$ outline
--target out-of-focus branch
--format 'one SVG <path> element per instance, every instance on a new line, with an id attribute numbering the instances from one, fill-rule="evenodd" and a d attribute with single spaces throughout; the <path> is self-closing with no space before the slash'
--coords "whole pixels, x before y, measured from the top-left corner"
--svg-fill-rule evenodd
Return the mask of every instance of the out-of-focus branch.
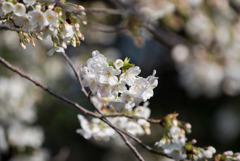
<path id="1" fill-rule="evenodd" d="M 124 26 L 121 24 L 117 26 L 110 26 L 102 24 L 92 21 L 88 20 L 88 23 L 89 27 L 90 27 L 98 31 L 108 33 L 115 33 L 125 30 L 129 29 L 128 28 L 127 26 Z"/>
<path id="2" fill-rule="evenodd" d="M 188 45 L 189 43 L 182 37 L 170 31 L 168 31 L 162 27 L 158 26 L 158 27 L 152 23 L 150 22 L 144 22 L 143 25 L 144 28 L 152 35 L 154 39 L 158 41 L 162 44 L 166 46 L 171 48 L 178 44 L 183 44 Z"/>
<path id="3" fill-rule="evenodd" d="M 81 87 L 82 92 L 84 93 L 86 97 L 88 97 L 88 93 L 87 92 L 82 84 L 82 82 L 79 72 L 77 71 L 69 57 L 67 56 L 65 52 L 61 52 L 61 53 L 68 63 L 73 71 L 75 75 L 75 76 L 77 79 Z"/>

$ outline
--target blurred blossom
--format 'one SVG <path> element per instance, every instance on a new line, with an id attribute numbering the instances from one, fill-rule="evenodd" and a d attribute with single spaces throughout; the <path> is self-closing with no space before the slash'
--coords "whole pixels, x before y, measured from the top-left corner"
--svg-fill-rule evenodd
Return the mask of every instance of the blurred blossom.
<path id="1" fill-rule="evenodd" d="M 35 104 L 39 99 L 39 95 L 27 85 L 30 85 L 23 79 L 19 77 L 9 77 L 9 78 L 1 76 L 0 79 L 0 123 L 1 121 L 0 130 L 0 149 L 2 153 L 9 153 L 8 150 L 13 149 L 17 151 L 21 151 L 21 154 L 14 154 L 10 156 L 12 161 L 23 160 L 28 161 L 26 160 L 33 161 L 46 161 L 46 158 L 44 159 L 39 156 L 37 152 L 41 146 L 43 142 L 44 138 L 43 130 L 39 127 L 30 125 L 36 120 L 36 109 Z M 33 148 L 35 154 L 24 154 L 27 147 Z"/>
<path id="2" fill-rule="evenodd" d="M 180 63 L 184 62 L 188 57 L 189 53 L 189 49 L 184 45 L 178 45 L 174 47 L 171 54 L 172 58 L 175 62 Z"/>
<path id="3" fill-rule="evenodd" d="M 197 61 L 191 60 L 193 61 L 187 61 L 189 62 L 183 64 L 179 67 L 180 77 L 180 81 L 183 86 L 184 86 L 191 96 L 197 96 L 203 94 L 210 97 L 213 97 L 219 94 L 220 90 L 219 87 L 223 79 L 224 75 L 223 69 L 218 64 L 205 61 Z"/>
<path id="4" fill-rule="evenodd" d="M 1 125 L 0 126 L 0 153 L 1 151 L 6 152 L 8 149 L 8 144 L 6 138 L 5 131 Z"/>
<path id="5" fill-rule="evenodd" d="M 35 127 L 27 126 L 22 124 L 16 123 L 15 123 L 11 125 L 8 130 L 8 139 L 9 143 L 13 146 L 20 147 L 18 148 L 22 149 L 28 146 L 35 148 L 37 148 L 41 146 L 43 142 L 44 138 L 44 135 L 42 129 L 39 127 Z"/>
<path id="6" fill-rule="evenodd" d="M 212 42 L 213 38 L 213 27 L 214 27 L 211 21 L 208 16 L 201 12 L 195 12 L 187 23 L 185 27 L 188 34 L 189 34 L 193 37 L 194 37 L 203 44 L 207 46 Z"/>
<path id="7" fill-rule="evenodd" d="M 2 102 L 0 106 L 0 120 L 1 120 L 7 123 L 10 123 L 16 120 L 24 121 L 25 122 L 32 123 L 36 118 L 35 108 L 34 104 L 36 100 L 36 95 L 34 95 L 34 93 L 27 95 L 28 90 L 27 85 L 25 81 L 19 77 L 13 77 L 10 79 L 2 77 L 0 77 L 0 102 Z"/>
<path id="8" fill-rule="evenodd" d="M 158 0 L 142 0 L 139 2 L 139 6 L 137 5 L 136 5 L 139 10 L 140 8 L 140 11 L 144 16 L 148 18 L 148 20 L 154 20 L 154 21 L 161 18 L 166 15 L 174 13 L 175 9 L 176 8 L 174 4 L 169 1 L 165 0 L 160 1 Z"/>
<path id="9" fill-rule="evenodd" d="M 204 0 L 187 0 L 189 4 L 190 4 L 195 7 L 199 6 L 203 1 Z"/>
<path id="10" fill-rule="evenodd" d="M 224 25 L 217 25 L 215 36 L 216 36 L 216 39 L 220 45 L 225 46 L 227 46 L 231 39 L 231 35 L 230 35 L 231 33 L 229 29 L 230 29 L 230 26 Z"/>

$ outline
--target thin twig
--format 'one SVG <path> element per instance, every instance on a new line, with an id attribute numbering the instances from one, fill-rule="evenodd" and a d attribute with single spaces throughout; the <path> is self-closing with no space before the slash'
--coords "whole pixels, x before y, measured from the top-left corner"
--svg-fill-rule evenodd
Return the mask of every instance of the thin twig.
<path id="1" fill-rule="evenodd" d="M 124 131 L 122 130 L 111 123 L 107 118 L 103 117 L 101 118 L 99 118 L 103 121 L 116 131 L 121 137 L 124 141 L 126 145 L 130 148 L 137 158 L 141 161 L 145 161 L 143 157 L 141 155 L 137 150 L 136 147 L 133 146 L 126 137 L 125 135 L 127 135 L 121 131 Z"/>
<path id="2" fill-rule="evenodd" d="M 82 82 L 80 74 L 76 69 L 73 64 L 72 62 L 65 52 L 61 52 L 61 53 L 63 56 L 67 61 L 74 73 L 81 87 L 82 92 L 84 93 L 87 98 L 89 96 L 87 92 L 82 84 Z M 79 71 L 81 70 L 80 68 Z"/>
<path id="3" fill-rule="evenodd" d="M 102 112 L 95 106 L 94 105 L 91 101 L 90 99 L 90 101 L 94 107 L 98 112 L 99 114 L 100 112 L 101 116 L 99 119 L 100 119 L 107 124 L 112 128 L 118 133 L 125 143 L 139 160 L 141 161 L 145 161 L 141 155 L 137 150 L 129 141 L 126 137 L 124 133 L 122 133 L 122 131 L 117 127 L 111 123 L 108 119 L 104 117 Z M 62 53 L 62 54 L 69 64 L 73 71 L 79 82 L 81 87 L 82 87 L 82 90 L 87 97 L 89 96 L 86 91 L 82 83 L 80 76 L 81 68 L 78 73 L 76 69 L 75 69 L 73 64 L 70 59 L 66 54 L 67 53 Z"/>
<path id="4" fill-rule="evenodd" d="M 125 30 L 129 29 L 128 28 L 127 26 L 123 26 L 121 22 L 119 25 L 118 25 L 114 27 L 102 24 L 92 21 L 88 20 L 87 23 L 88 21 L 88 26 L 98 31 L 108 33 L 114 33 L 119 32 Z"/>
<path id="5" fill-rule="evenodd" d="M 134 153 L 138 158 L 138 152 L 133 149 L 132 150 L 132 146 L 128 144 L 129 143 L 125 141 L 125 137 L 123 136 L 125 135 L 131 138 L 132 139 L 144 148 L 151 152 L 155 154 L 161 155 L 169 158 L 172 158 L 165 154 L 165 153 L 154 150 L 153 148 L 149 146 L 144 143 L 138 138 L 117 127 L 111 123 L 99 109 L 92 103 L 90 99 L 89 99 L 92 104 L 97 112 L 102 116 L 98 119 L 100 119 L 111 127 L 121 136 L 124 141 Z M 73 64 L 70 59 L 66 54 L 63 54 L 64 58 L 65 58 L 72 68 L 74 72 L 77 76 L 78 77 L 80 78 L 81 72 L 81 70 L 78 71 L 80 72 L 76 72 L 76 69 L 75 69 Z M 86 92 L 86 91 L 82 83 L 81 79 L 78 79 L 81 86 L 84 91 Z M 86 96 L 89 97 L 89 95 Z M 128 117 L 127 114 L 126 117 Z M 159 120 L 158 120 L 159 122 L 161 121 Z M 152 121 L 154 122 L 153 119 Z M 124 135 L 122 135 L 123 133 Z"/>

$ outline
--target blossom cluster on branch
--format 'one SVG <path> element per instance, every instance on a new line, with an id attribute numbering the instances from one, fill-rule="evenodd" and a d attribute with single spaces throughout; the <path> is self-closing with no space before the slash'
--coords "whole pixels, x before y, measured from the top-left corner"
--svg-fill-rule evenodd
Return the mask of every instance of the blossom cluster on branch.
<path id="1" fill-rule="evenodd" d="M 31 43 L 32 46 L 35 46 L 34 38 L 41 40 L 46 38 L 50 36 L 53 43 L 53 47 L 48 53 L 48 55 L 51 55 L 55 52 L 64 52 L 64 49 L 66 49 L 68 44 L 70 44 L 75 47 L 80 45 L 80 40 L 84 40 L 84 36 L 80 31 L 80 23 L 87 23 L 84 21 L 80 21 L 77 17 L 72 15 L 68 10 L 63 8 L 54 2 L 46 2 L 42 3 L 35 0 L 25 0 L 22 2 L 14 0 L 0 0 L 0 18 L 1 16 L 0 24 L 5 27 L 14 31 L 17 31 L 20 39 L 20 46 L 26 50 L 26 43 Z M 79 9 L 85 9 L 82 6 L 69 3 L 68 5 L 72 6 Z M 85 15 L 85 13 L 83 12 L 80 14 Z M 66 2 L 63 6 L 67 4 Z"/>
<path id="2" fill-rule="evenodd" d="M 86 139 L 106 140 L 114 139 L 119 135 L 128 146 L 140 160 L 144 160 L 126 137 L 131 138 L 150 151 L 177 160 L 199 160 L 212 158 L 216 151 L 213 146 L 201 147 L 195 146 L 196 140 L 188 141 L 186 134 L 191 132 L 191 124 L 177 120 L 177 113 L 168 115 L 158 122 L 163 131 L 163 136 L 155 144 L 157 151 L 143 144 L 137 137 L 145 134 L 150 135 L 150 110 L 148 101 L 154 94 L 153 89 L 158 85 L 158 77 L 155 76 L 156 72 L 146 78 L 139 76 L 141 69 L 133 64 L 129 63 L 130 59 L 110 61 L 98 51 L 92 51 L 92 58 L 88 59 L 86 66 L 81 66 L 78 74 L 64 51 L 68 45 L 77 46 L 84 37 L 80 30 L 80 23 L 85 23 L 78 14 L 74 14 L 64 7 L 68 5 L 81 10 L 80 15 L 85 15 L 84 7 L 66 2 L 38 2 L 34 0 L 0 0 L 0 26 L 18 32 L 21 47 L 25 49 L 28 42 L 35 46 L 34 38 L 40 39 L 50 36 L 54 46 L 47 54 L 51 55 L 55 52 L 60 52 L 73 69 L 74 73 L 83 89 L 88 88 L 89 92 L 87 96 L 94 107 L 95 112 L 89 111 L 78 104 L 54 92 L 17 69 L 0 57 L 3 65 L 34 83 L 38 86 L 54 96 L 74 106 L 93 117 L 89 119 L 82 115 L 78 115 L 81 127 L 76 131 Z M 140 13 L 146 15 L 139 23 L 149 16 L 154 18 L 148 21 L 161 24 L 175 32 L 181 32 L 194 42 L 192 46 L 182 45 L 175 46 L 172 51 L 172 56 L 176 63 L 181 75 L 185 76 L 182 84 L 191 92 L 200 88 L 203 93 L 209 96 L 215 96 L 220 92 L 216 89 L 224 83 L 224 92 L 233 95 L 240 91 L 238 83 L 240 77 L 235 75 L 233 68 L 238 67 L 239 56 L 237 50 L 239 27 L 239 22 L 234 10 L 228 2 L 226 8 L 220 3 L 213 0 L 205 3 L 201 0 L 195 1 L 190 0 L 181 2 L 164 0 L 156 4 L 161 5 L 162 10 L 153 14 L 159 6 L 144 6 L 150 1 L 140 1 L 137 6 Z M 24 95 L 25 91 L 21 88 L 17 88 L 13 85 L 6 85 L 8 81 L 0 78 L 0 101 L 4 102 L 6 98 L 11 98 L 9 108 L 0 108 L 0 121 L 4 123 L 0 127 L 0 150 L 6 149 L 10 146 L 14 148 L 21 154 L 25 154 L 29 147 L 41 150 L 41 145 L 43 141 L 43 133 L 38 127 L 29 128 L 35 117 L 35 109 L 33 105 L 35 98 L 31 98 L 31 101 L 18 97 Z M 227 8 L 227 13 L 223 14 L 224 18 L 220 20 L 218 16 L 214 15 L 212 20 L 200 9 L 209 6 L 219 11 Z M 227 160 L 240 161 L 240 154 L 230 151 L 214 156 L 214 160 L 219 161 Z M 28 113 L 23 115 L 22 109 L 16 108 L 18 102 Z M 234 28 L 230 32 L 227 27 L 234 23 Z M 132 27 L 132 32 L 136 34 L 136 28 Z M 227 31 L 227 35 L 222 35 L 222 31 Z M 133 14 L 130 19 L 135 19 Z M 233 34 L 230 40 L 230 33 Z M 217 28 L 215 32 L 214 26 Z"/>
<path id="3" fill-rule="evenodd" d="M 101 54 L 97 50 L 92 53 L 92 58 L 88 59 L 87 66 L 81 68 L 82 72 L 83 84 L 85 87 L 89 87 L 91 94 L 91 100 L 94 105 L 104 114 L 109 114 L 118 112 L 120 113 L 129 114 L 145 118 L 146 119 L 150 116 L 150 110 L 147 106 L 148 104 L 147 100 L 153 96 L 153 89 L 158 85 L 157 77 L 155 77 L 155 71 L 150 77 L 144 78 L 137 75 L 141 72 L 140 68 L 129 63 L 129 59 L 127 58 L 123 61 L 119 59 L 115 61 L 111 61 L 107 62 L 107 58 Z M 93 119 L 89 122 L 81 115 L 77 116 L 81 122 L 82 130 L 78 130 L 84 137 L 89 139 L 92 136 L 101 139 L 105 140 L 111 137 L 116 136 L 114 130 L 98 119 Z M 150 134 L 150 125 L 147 121 L 143 119 L 137 120 L 139 121 L 134 121 L 125 117 L 117 117 L 108 119 L 114 124 L 125 130 L 133 135 L 142 135 L 145 133 Z M 145 102 L 142 106 L 138 105 L 143 102 Z"/>

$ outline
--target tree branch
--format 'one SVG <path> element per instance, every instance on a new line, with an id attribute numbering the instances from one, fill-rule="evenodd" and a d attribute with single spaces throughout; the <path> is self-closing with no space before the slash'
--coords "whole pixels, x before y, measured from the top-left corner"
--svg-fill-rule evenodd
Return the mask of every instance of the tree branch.
<path id="1" fill-rule="evenodd" d="M 90 101 L 94 107 L 96 111 L 97 110 L 101 115 L 102 116 L 98 119 L 100 119 L 107 124 L 112 128 L 118 133 L 125 143 L 130 149 L 134 154 L 140 161 L 145 161 L 141 155 L 137 150 L 129 141 L 126 137 L 124 133 L 122 133 L 122 131 L 117 127 L 111 123 L 108 119 L 104 117 L 102 112 L 95 106 L 94 105 L 91 101 L 90 99 Z M 75 69 L 73 64 L 69 57 L 65 54 L 67 53 L 61 53 L 63 56 L 67 61 L 72 69 L 74 73 L 77 78 L 80 85 L 84 94 L 85 94 L 88 99 L 89 97 L 82 83 L 82 81 L 80 75 L 80 69 L 78 73 L 76 69 Z"/>
<path id="2" fill-rule="evenodd" d="M 169 158 L 173 158 L 165 154 L 165 153 L 154 150 L 153 148 L 149 146 L 144 143 L 138 138 L 117 127 L 111 123 L 99 109 L 95 106 L 94 105 L 90 100 L 95 109 L 101 116 L 99 119 L 100 119 L 111 127 L 121 136 L 125 143 L 133 152 L 139 160 L 143 159 L 136 149 L 131 144 L 126 138 L 125 135 L 132 139 L 137 143 L 147 150 L 151 152 L 152 153 L 164 156 Z M 73 64 L 68 56 L 64 53 L 62 53 L 64 57 L 67 61 L 71 67 L 75 74 L 78 78 L 80 85 L 84 91 L 86 91 L 82 83 L 80 76 L 81 74 L 79 69 L 79 72 L 76 72 L 76 69 L 75 69 Z M 151 121 L 156 123 L 159 122 L 159 123 L 162 121 L 158 120 L 153 120 Z M 131 117 L 128 115 L 126 115 L 126 117 Z M 87 97 L 89 98 L 88 94 Z M 120 113 L 119 115 L 121 115 Z M 109 116 L 111 116 L 110 114 Z"/>
<path id="3" fill-rule="evenodd" d="M 97 118 L 100 118 L 100 116 L 95 113 L 88 110 L 81 106 L 77 103 L 63 96 L 58 94 L 50 88 L 45 85 L 42 84 L 36 80 L 27 75 L 26 73 L 22 71 L 18 68 L 10 64 L 10 63 L 0 56 L 0 63 L 4 65 L 5 67 L 9 69 L 15 73 L 35 84 L 35 85 L 39 87 L 48 93 L 57 98 L 73 106 L 78 109 L 79 109 L 86 114 Z"/>

